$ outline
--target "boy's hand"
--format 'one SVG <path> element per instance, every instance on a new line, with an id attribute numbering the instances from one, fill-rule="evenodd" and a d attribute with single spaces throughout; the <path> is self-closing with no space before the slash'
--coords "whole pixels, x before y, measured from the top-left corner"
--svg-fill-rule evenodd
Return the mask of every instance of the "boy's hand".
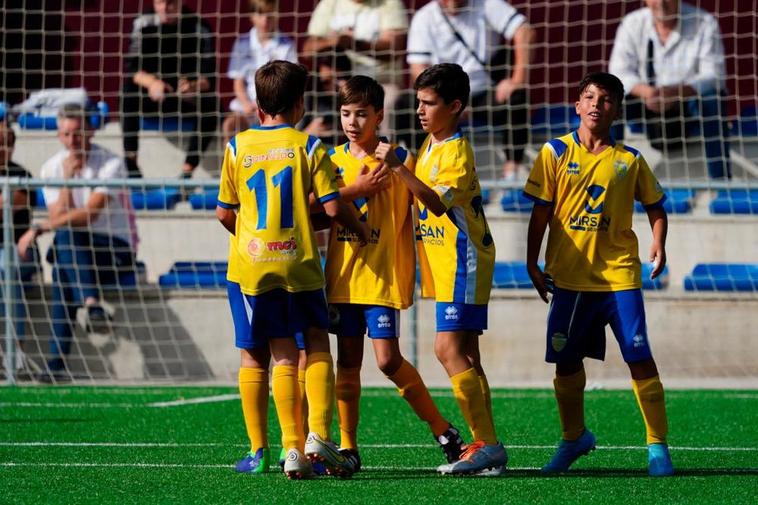
<path id="1" fill-rule="evenodd" d="M 653 243 L 651 246 L 649 256 L 649 260 L 653 265 L 653 269 L 650 276 L 651 280 L 659 276 L 662 272 L 666 264 L 666 256 L 665 247 L 659 244 Z"/>
<path id="2" fill-rule="evenodd" d="M 545 303 L 549 303 L 548 293 L 552 292 L 554 284 L 552 278 L 544 273 L 537 265 L 527 265 L 527 270 L 531 280 L 540 297 Z"/>
<path id="3" fill-rule="evenodd" d="M 393 171 L 396 172 L 403 166 L 396 154 L 391 144 L 384 142 L 380 142 L 376 148 L 375 153 L 376 158 L 384 162 L 384 165 Z"/>
<path id="4" fill-rule="evenodd" d="M 362 166 L 354 183 L 357 187 L 361 195 L 366 196 L 371 196 L 387 188 L 390 184 L 390 172 L 384 163 L 374 170 L 370 170 L 366 165 Z"/>
<path id="5" fill-rule="evenodd" d="M 148 88 L 148 94 L 151 100 L 160 103 L 165 99 L 166 93 L 170 93 L 174 91 L 170 85 L 159 79 L 154 80 Z"/>

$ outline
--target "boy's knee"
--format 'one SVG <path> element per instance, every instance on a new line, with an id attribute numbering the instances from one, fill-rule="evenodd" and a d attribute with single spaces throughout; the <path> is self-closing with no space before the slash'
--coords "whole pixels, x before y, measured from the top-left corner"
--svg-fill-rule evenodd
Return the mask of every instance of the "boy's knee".
<path id="1" fill-rule="evenodd" d="M 376 356 L 377 365 L 381 372 L 386 376 L 390 376 L 396 373 L 403 363 L 403 359 L 402 355 L 398 354 L 385 354 L 381 355 Z"/>

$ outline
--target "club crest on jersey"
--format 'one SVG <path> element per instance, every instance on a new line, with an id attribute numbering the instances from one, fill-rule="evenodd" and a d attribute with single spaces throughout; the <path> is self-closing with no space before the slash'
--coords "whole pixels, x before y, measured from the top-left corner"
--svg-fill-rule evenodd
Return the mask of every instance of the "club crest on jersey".
<path id="1" fill-rule="evenodd" d="M 552 335 L 551 339 L 551 343 L 552 347 L 556 352 L 560 352 L 566 347 L 568 338 L 564 333 L 557 332 Z"/>
<path id="2" fill-rule="evenodd" d="M 439 167 L 435 164 L 432 168 L 430 172 L 429 177 L 431 182 L 435 182 L 439 171 Z"/>
<path id="3" fill-rule="evenodd" d="M 629 168 L 627 164 L 620 160 L 616 160 L 613 166 L 615 172 L 618 179 L 623 179 L 627 175 Z"/>
<path id="4" fill-rule="evenodd" d="M 567 168 L 566 171 L 568 175 L 579 175 L 580 171 L 580 167 L 579 163 L 572 161 L 571 161 L 567 164 Z"/>

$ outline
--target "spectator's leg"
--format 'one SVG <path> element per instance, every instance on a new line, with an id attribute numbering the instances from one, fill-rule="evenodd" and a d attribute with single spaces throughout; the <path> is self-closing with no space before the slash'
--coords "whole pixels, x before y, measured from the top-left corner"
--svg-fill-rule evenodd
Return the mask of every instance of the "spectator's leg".
<path id="1" fill-rule="evenodd" d="M 699 100 L 689 100 L 686 105 L 685 112 L 688 118 L 695 118 L 695 124 L 688 120 L 686 129 L 688 136 L 699 126 L 697 122 L 701 122 L 700 131 L 703 135 L 707 168 L 710 177 L 714 179 L 724 178 L 731 179 L 731 174 L 728 131 L 725 119 L 726 115 L 726 105 L 723 99 L 715 93 L 702 96 Z"/>
<path id="2" fill-rule="evenodd" d="M 103 234 L 92 234 L 92 243 L 95 254 L 95 263 L 97 267 L 96 273 L 98 286 L 104 285 L 113 286 L 118 286 L 120 274 L 129 270 L 133 270 L 135 267 L 134 255 L 128 243 L 120 238 Z"/>
<path id="3" fill-rule="evenodd" d="M 121 97 L 121 115 L 120 113 L 125 161 L 130 177 L 140 177 L 141 175 L 137 162 L 137 156 L 139 148 L 139 139 L 140 119 L 142 104 L 141 94 L 138 86 L 131 81 L 131 79 L 127 79 L 124 84 Z"/>
<path id="4" fill-rule="evenodd" d="M 69 354 L 72 340 L 77 310 L 80 304 L 76 290 L 72 288 L 77 279 L 68 277 L 72 273 L 70 269 L 53 266 L 52 300 L 50 307 L 50 316 L 52 324 L 52 338 L 50 342 L 50 358 L 47 365 L 53 371 L 58 371 L 64 369 L 62 357 Z"/>
<path id="5" fill-rule="evenodd" d="M 195 130 L 190 138 L 185 160 L 184 173 L 189 172 L 189 175 L 199 164 L 200 160 L 200 156 L 206 149 L 213 139 L 217 132 L 219 112 L 218 104 L 215 95 L 208 93 L 202 93 L 197 100 L 189 101 L 181 101 L 180 105 L 182 114 L 195 118 Z"/>
<path id="6" fill-rule="evenodd" d="M 506 158 L 506 162 L 504 168 L 504 176 L 507 178 L 516 176 L 518 167 L 522 164 L 525 147 L 528 141 L 528 112 L 527 89 L 519 89 L 514 92 L 502 110 L 498 124 L 502 125 L 502 130 L 504 149 Z"/>

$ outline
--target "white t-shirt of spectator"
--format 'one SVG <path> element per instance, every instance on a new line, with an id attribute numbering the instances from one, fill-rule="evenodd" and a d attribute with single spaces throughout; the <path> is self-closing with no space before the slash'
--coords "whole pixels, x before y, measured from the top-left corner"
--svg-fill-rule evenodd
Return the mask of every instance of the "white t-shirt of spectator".
<path id="1" fill-rule="evenodd" d="M 90 232 L 118 237 L 131 245 L 132 250 L 136 251 L 137 240 L 135 216 L 131 202 L 129 191 L 118 187 L 96 186 L 98 187 L 71 187 L 74 208 L 84 208 L 92 193 L 102 193 L 108 195 L 108 202 L 95 219 L 90 225 Z M 127 172 L 122 159 L 106 149 L 92 143 L 84 165 L 75 178 L 86 180 L 106 180 L 127 178 Z M 63 179 L 63 160 L 69 155 L 69 151 L 64 149 L 60 151 L 43 164 L 40 175 L 41 179 Z M 44 187 L 43 192 L 47 207 L 59 199 L 61 187 Z"/>
<path id="2" fill-rule="evenodd" d="M 480 62 L 488 62 L 497 48 L 502 45 L 502 39 L 511 40 L 519 27 L 526 22 L 526 17 L 509 4 L 502 0 L 472 0 L 454 16 L 446 15 L 438 2 L 433 0 L 417 11 L 412 20 L 408 34 L 407 63 L 412 64 L 421 64 L 432 65 L 440 63 L 458 63 L 469 75 L 472 94 L 478 94 L 486 90 L 492 84 L 488 72 Z M 457 38 L 450 24 L 453 26 L 470 50 Z M 477 55 L 479 61 L 472 55 L 471 50 Z"/>
<path id="3" fill-rule="evenodd" d="M 308 36 L 324 37 L 347 30 L 352 30 L 354 39 L 371 42 L 378 40 L 381 32 L 389 30 L 407 30 L 408 24 L 406 9 L 401 0 L 366 0 L 362 3 L 351 0 L 321 0 L 315 8 L 309 22 Z M 351 61 L 353 66 L 352 73 L 371 76 L 381 83 L 397 84 L 401 82 L 401 65 L 397 58 L 389 60 L 380 60 L 359 52 L 347 50 L 345 54 Z"/>
<path id="4" fill-rule="evenodd" d="M 649 8 L 643 8 L 632 12 L 625 16 L 618 28 L 609 63 L 609 72 L 617 76 L 622 82 L 627 94 L 636 84 L 654 82 L 654 86 L 662 86 L 684 84 L 691 86 L 699 93 L 713 92 L 723 88 L 725 73 L 725 56 L 719 26 L 714 16 L 703 10 L 681 2 L 679 23 L 669 36 L 665 44 L 662 44 L 654 26 L 653 15 Z M 654 80 L 647 73 L 648 46 L 651 39 L 653 43 L 653 68 L 655 73 Z"/>
<path id="5" fill-rule="evenodd" d="M 252 28 L 249 33 L 241 35 L 235 42 L 230 59 L 227 75 L 230 79 L 244 79 L 246 83 L 247 94 L 251 101 L 255 101 L 256 97 L 255 84 L 255 72 L 266 63 L 273 60 L 284 60 L 297 63 L 297 52 L 294 42 L 289 38 L 275 31 L 270 38 L 262 43 L 258 38 L 256 29 Z M 243 107 L 236 97 L 230 104 L 230 110 L 236 112 L 243 112 Z"/>

